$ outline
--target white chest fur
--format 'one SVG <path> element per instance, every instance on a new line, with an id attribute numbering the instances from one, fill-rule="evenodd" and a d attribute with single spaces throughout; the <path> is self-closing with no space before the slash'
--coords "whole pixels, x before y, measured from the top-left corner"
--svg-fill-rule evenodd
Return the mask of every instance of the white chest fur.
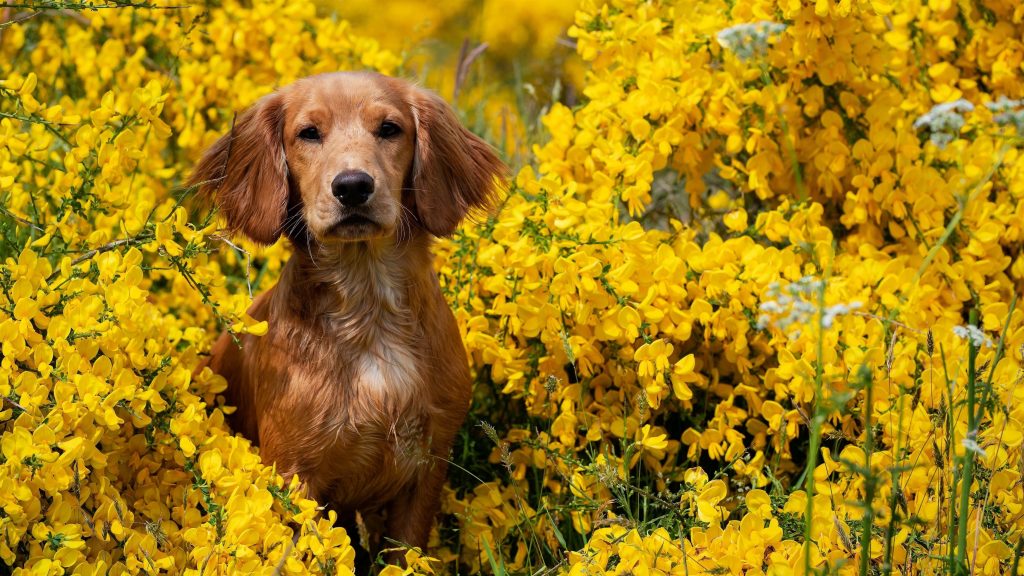
<path id="1" fill-rule="evenodd" d="M 409 348 L 405 338 L 398 338 L 388 334 L 388 329 L 379 330 L 378 338 L 364 351 L 358 354 L 354 362 L 354 378 L 358 387 L 366 392 L 394 396 L 396 400 L 406 400 L 419 386 L 419 377 L 417 367 L 418 363 L 414 353 Z"/>

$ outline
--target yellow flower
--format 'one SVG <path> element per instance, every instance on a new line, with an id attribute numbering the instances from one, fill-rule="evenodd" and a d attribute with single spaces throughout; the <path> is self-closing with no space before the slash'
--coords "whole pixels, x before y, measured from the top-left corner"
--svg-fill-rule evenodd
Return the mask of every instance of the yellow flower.
<path id="1" fill-rule="evenodd" d="M 747 227 L 747 213 L 742 208 L 728 213 L 723 218 L 723 222 L 728 229 L 734 232 L 743 232 Z"/>

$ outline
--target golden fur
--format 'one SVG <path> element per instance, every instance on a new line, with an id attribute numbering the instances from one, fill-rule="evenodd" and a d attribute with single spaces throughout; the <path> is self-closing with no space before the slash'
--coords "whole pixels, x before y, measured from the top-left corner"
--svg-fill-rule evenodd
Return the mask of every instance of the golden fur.
<path id="1" fill-rule="evenodd" d="M 263 459 L 287 476 L 298 474 L 312 497 L 331 504 L 341 514 L 386 512 L 386 536 L 412 546 L 425 546 L 446 474 L 446 458 L 470 404 L 471 384 L 465 353 L 455 321 L 441 293 L 429 249 L 433 237 L 451 234 L 470 209 L 486 207 L 505 168 L 487 144 L 462 127 L 441 98 L 403 81 L 370 73 L 334 73 L 303 79 L 264 98 L 240 116 L 230 132 L 215 143 L 201 159 L 191 180 L 214 197 L 230 228 L 267 245 L 284 233 L 296 248 L 276 285 L 256 299 L 249 314 L 270 324 L 265 337 L 243 336 L 240 348 L 224 333 L 214 346 L 208 365 L 228 380 L 228 403 L 238 407 L 231 421 L 236 429 L 260 444 Z M 347 171 L 363 171 L 373 179 L 373 194 L 364 205 L 349 208 L 332 193 L 333 178 Z"/>

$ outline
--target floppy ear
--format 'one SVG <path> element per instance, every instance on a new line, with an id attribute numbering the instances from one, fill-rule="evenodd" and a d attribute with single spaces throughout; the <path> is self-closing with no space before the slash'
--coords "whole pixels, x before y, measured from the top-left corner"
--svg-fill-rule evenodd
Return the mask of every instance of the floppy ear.
<path id="1" fill-rule="evenodd" d="M 434 93 L 417 88 L 412 88 L 411 105 L 416 125 L 416 148 L 413 166 L 412 183 L 417 215 L 424 228 L 433 235 L 440 237 L 452 234 L 471 209 L 486 209 L 491 206 L 497 185 L 496 178 L 505 178 L 508 169 L 487 143 L 463 127 L 448 104 Z"/>
<path id="2" fill-rule="evenodd" d="M 272 244 L 280 235 L 286 214 L 288 194 L 287 168 L 282 139 L 283 101 L 279 94 L 272 94 L 261 99 L 238 117 L 230 132 L 219 139 L 204 153 L 188 182 L 189 187 L 198 185 L 201 195 L 214 195 L 216 204 L 233 233 L 240 231 L 257 243 Z"/>

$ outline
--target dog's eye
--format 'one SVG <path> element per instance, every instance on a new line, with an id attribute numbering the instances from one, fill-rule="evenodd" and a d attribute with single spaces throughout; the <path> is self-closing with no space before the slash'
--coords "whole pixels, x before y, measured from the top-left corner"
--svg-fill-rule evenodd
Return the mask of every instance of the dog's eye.
<path id="1" fill-rule="evenodd" d="M 305 140 L 314 141 L 318 141 L 322 138 L 318 130 L 315 126 L 311 126 L 303 129 L 299 132 L 298 137 Z"/>
<path id="2" fill-rule="evenodd" d="M 401 129 L 399 125 L 390 121 L 383 121 L 378 130 L 378 136 L 382 138 L 391 138 L 401 133 Z"/>

